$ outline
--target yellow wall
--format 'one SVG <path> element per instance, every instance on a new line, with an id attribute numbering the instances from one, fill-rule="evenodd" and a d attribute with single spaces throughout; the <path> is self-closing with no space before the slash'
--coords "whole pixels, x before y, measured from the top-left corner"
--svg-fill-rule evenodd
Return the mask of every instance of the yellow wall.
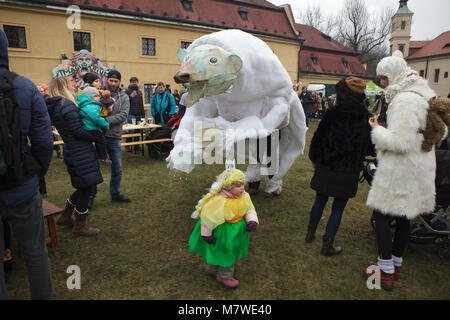
<path id="1" fill-rule="evenodd" d="M 301 81 L 304 86 L 308 86 L 310 84 L 335 84 L 343 78 L 343 77 L 323 76 L 305 75 L 301 75 L 300 78 Z"/>
<path id="2" fill-rule="evenodd" d="M 176 53 L 181 41 L 191 42 L 201 36 L 216 31 L 187 26 L 169 25 L 160 23 L 81 14 L 81 32 L 91 32 L 91 52 L 94 56 L 102 58 L 102 63 L 110 67 L 114 66 L 122 73 L 122 81 L 126 87 L 130 77 L 135 76 L 139 78 L 141 85 L 148 84 L 154 84 L 160 81 L 171 84 L 173 90 L 181 87 L 173 82 L 173 77 L 180 65 L 176 57 Z M 26 30 L 27 40 L 27 49 L 9 49 L 10 69 L 29 78 L 37 84 L 50 82 L 52 70 L 61 63 L 61 54 L 65 52 L 70 59 L 74 55 L 72 30 L 66 28 L 66 22 L 70 15 L 64 11 L 60 11 L 11 5 L 0 4 L 0 24 L 24 26 Z M 297 78 L 299 42 L 259 37 L 265 41 L 278 56 L 294 82 Z M 141 37 L 156 38 L 156 56 L 141 56 Z"/>

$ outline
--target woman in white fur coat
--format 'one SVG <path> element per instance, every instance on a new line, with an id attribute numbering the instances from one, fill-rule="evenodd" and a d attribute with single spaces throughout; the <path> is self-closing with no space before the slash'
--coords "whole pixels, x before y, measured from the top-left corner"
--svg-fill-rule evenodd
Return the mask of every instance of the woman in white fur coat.
<path id="1" fill-rule="evenodd" d="M 367 206 L 374 209 L 375 227 L 379 252 L 378 263 L 370 263 L 379 265 L 381 272 L 381 286 L 388 290 L 392 289 L 394 280 L 398 280 L 398 273 L 402 264 L 402 258 L 407 242 L 409 231 L 409 221 L 421 214 L 433 211 L 435 204 L 435 171 L 436 167 L 434 147 L 430 152 L 423 152 L 421 146 L 424 138 L 420 131 L 425 129 L 428 110 L 428 100 L 437 95 L 428 85 L 427 81 L 420 77 L 417 72 L 409 68 L 400 51 L 395 51 L 393 56 L 382 59 L 377 67 L 377 74 L 386 93 L 386 100 L 389 105 L 387 112 L 387 127 L 378 125 L 377 117 L 370 118 L 369 122 L 373 128 L 371 136 L 376 149 L 378 164 L 372 185 L 367 198 Z M 390 227 L 390 218 L 396 218 L 396 229 L 393 243 Z M 365 275 L 369 275 L 366 268 Z"/>

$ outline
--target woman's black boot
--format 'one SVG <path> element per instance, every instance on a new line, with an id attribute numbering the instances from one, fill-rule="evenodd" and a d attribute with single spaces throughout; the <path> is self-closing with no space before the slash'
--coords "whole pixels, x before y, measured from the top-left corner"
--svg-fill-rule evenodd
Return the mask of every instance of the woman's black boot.
<path id="1" fill-rule="evenodd" d="M 309 225 L 307 231 L 307 233 L 305 238 L 305 242 L 307 243 L 311 243 L 315 238 L 316 227 Z"/>
<path id="2" fill-rule="evenodd" d="M 331 256 L 340 254 L 342 252 L 342 248 L 340 247 L 336 247 L 336 249 L 333 245 L 334 241 L 334 238 L 328 238 L 325 236 L 323 236 L 323 246 L 321 252 L 322 255 L 327 256 Z"/>

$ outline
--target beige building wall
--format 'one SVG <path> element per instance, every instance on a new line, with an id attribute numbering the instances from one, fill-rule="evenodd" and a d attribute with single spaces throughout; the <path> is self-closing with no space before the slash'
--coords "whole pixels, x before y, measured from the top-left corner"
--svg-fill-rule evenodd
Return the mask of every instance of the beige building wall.
<path id="1" fill-rule="evenodd" d="M 435 91 L 437 95 L 443 97 L 447 97 L 450 92 L 450 80 L 449 76 L 450 70 L 450 56 L 445 57 L 435 58 L 428 58 L 428 68 L 427 65 L 427 59 L 419 60 L 408 61 L 408 65 L 413 69 L 419 72 L 423 69 L 424 78 L 428 79 L 428 82 L 431 88 Z M 436 70 L 439 69 L 439 76 L 436 83 L 435 78 Z M 447 78 L 445 76 L 447 72 Z"/>
<path id="2" fill-rule="evenodd" d="M 391 49 L 391 54 L 396 50 L 400 50 L 400 45 L 403 45 L 403 54 L 405 57 L 409 55 L 409 46 L 411 30 L 412 18 L 413 14 L 400 14 L 396 13 L 392 18 L 392 28 L 390 41 Z M 404 29 L 402 29 L 402 21 L 404 21 Z"/>
<path id="3" fill-rule="evenodd" d="M 125 17 L 88 15 L 81 13 L 81 29 L 74 31 L 91 32 L 91 53 L 98 58 L 100 57 L 103 64 L 111 67 L 115 66 L 122 74 L 122 81 L 126 87 L 130 77 L 135 76 L 139 78 L 141 85 L 148 84 L 155 84 L 159 81 L 171 84 L 172 89 L 180 89 L 179 85 L 175 84 L 173 76 L 180 66 L 176 53 L 182 41 L 192 42 L 199 37 L 220 30 L 209 28 L 209 29 L 172 23 L 168 24 L 157 22 L 133 20 Z M 61 63 L 61 54 L 66 53 L 70 60 L 74 54 L 73 39 L 73 31 L 66 27 L 66 22 L 70 15 L 63 10 L 53 10 L 6 4 L 0 4 L 0 24 L 2 28 L 4 24 L 21 26 L 26 27 L 27 49 L 9 49 L 10 63 L 10 69 L 29 78 L 36 84 L 47 83 L 51 80 L 52 70 Z M 294 40 L 286 40 L 267 37 L 259 37 L 268 44 L 279 58 L 291 77 L 294 83 L 297 79 L 299 42 Z M 141 47 L 142 37 L 156 39 L 156 56 L 143 56 Z"/>

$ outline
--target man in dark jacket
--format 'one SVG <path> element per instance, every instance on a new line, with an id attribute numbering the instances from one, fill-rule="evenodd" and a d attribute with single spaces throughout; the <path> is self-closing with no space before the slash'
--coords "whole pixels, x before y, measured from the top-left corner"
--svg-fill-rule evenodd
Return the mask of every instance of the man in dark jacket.
<path id="1" fill-rule="evenodd" d="M 127 90 L 125 91 L 129 98 L 130 104 L 130 109 L 129 113 L 127 117 L 127 123 L 131 124 L 134 118 L 136 124 L 140 122 L 142 118 L 145 118 L 144 106 L 142 93 L 139 89 L 139 81 L 137 77 L 130 77 L 130 84 Z M 135 130 L 131 130 L 126 133 L 133 133 L 138 132 Z M 130 142 L 132 140 L 129 138 L 127 138 L 126 142 Z M 136 149 L 139 150 L 140 146 L 136 146 Z M 139 138 L 135 138 L 136 141 Z"/>
<path id="2" fill-rule="evenodd" d="M 130 109 L 129 114 L 127 118 L 128 123 L 131 123 L 132 118 L 135 118 L 138 123 L 141 119 L 141 118 L 145 117 L 143 99 L 142 93 L 139 89 L 139 80 L 135 77 L 130 77 L 130 84 L 127 88 L 126 93 L 129 97 L 130 105 Z"/>
<path id="3" fill-rule="evenodd" d="M 304 108 L 306 125 L 308 128 L 309 124 L 309 119 L 310 115 L 314 112 L 314 101 L 311 95 L 307 90 L 306 86 L 302 88 L 302 93 L 300 93 L 299 97 L 303 107 Z"/>
<path id="4" fill-rule="evenodd" d="M 10 223 L 15 237 L 21 248 L 27 265 L 31 295 L 31 299 L 53 299 L 50 265 L 45 239 L 44 219 L 42 212 L 42 199 L 38 190 L 39 182 L 38 173 L 27 177 L 20 186 L 0 192 L 0 217 Z M 21 109 L 21 131 L 26 153 L 30 154 L 39 163 L 41 170 L 39 175 L 44 176 L 49 167 L 53 149 L 53 138 L 50 120 L 45 103 L 37 88 L 31 81 L 24 77 L 19 76 L 14 79 L 13 83 L 15 98 Z M 4 75 L 9 69 L 8 56 L 8 42 L 5 34 L 0 29 L 0 76 Z M 3 271 L 3 259 L 0 259 L 0 299 L 7 299 L 7 294 Z M 0 223 L 0 248 L 3 248 L 3 228 Z M 27 139 L 29 139 L 31 146 L 28 145 Z"/>

